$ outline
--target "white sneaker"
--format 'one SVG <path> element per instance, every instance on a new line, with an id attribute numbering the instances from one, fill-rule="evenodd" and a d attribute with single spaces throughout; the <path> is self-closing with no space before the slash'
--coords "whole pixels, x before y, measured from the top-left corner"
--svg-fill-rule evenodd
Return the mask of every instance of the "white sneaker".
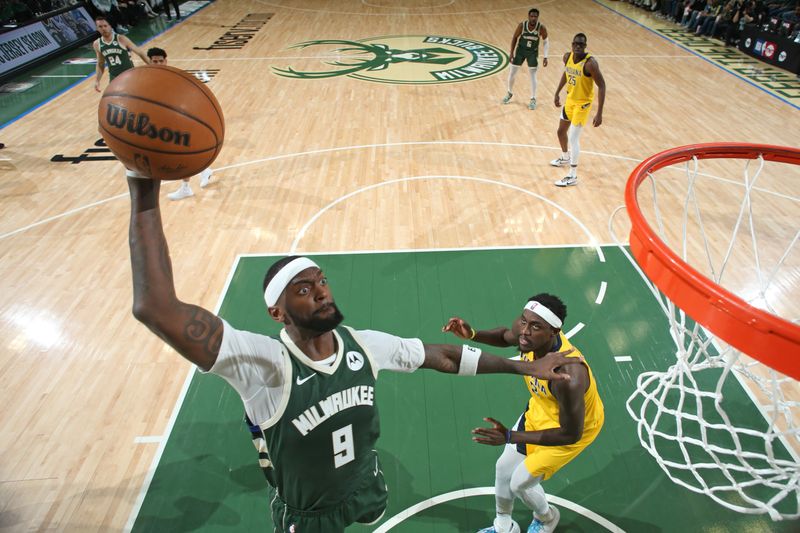
<path id="1" fill-rule="evenodd" d="M 531 110 L 535 110 L 537 106 L 536 99 L 537 98 L 531 98 L 529 103 L 528 105 L 528 109 Z"/>
<path id="2" fill-rule="evenodd" d="M 550 160 L 550 165 L 556 167 L 560 167 L 569 165 L 569 158 L 563 158 L 561 156 L 551 161 Z"/>
<path id="3" fill-rule="evenodd" d="M 502 103 L 504 104 L 508 104 L 511 100 L 513 96 L 513 95 L 511 92 L 507 92 L 506 96 L 502 99 Z"/>
<path id="4" fill-rule="evenodd" d="M 213 171 L 211 168 L 207 168 L 201 172 L 200 177 L 200 185 L 202 189 L 209 185 Z"/>
<path id="5" fill-rule="evenodd" d="M 498 533 L 498 531 L 493 523 L 493 525 L 491 526 L 480 530 L 476 533 Z M 512 524 L 511 529 L 509 533 L 520 533 L 520 529 L 518 523 L 512 520 Z"/>
<path id="6" fill-rule="evenodd" d="M 175 191 L 168 194 L 169 199 L 174 201 L 179 200 L 193 196 L 193 192 L 190 187 L 188 183 L 183 182 L 179 188 Z"/>
<path id="7" fill-rule="evenodd" d="M 577 177 L 567 176 L 559 180 L 555 181 L 556 186 L 560 187 L 577 186 Z"/>
<path id="8" fill-rule="evenodd" d="M 560 513 L 557 508 L 551 505 L 550 508 L 553 512 L 553 516 L 551 520 L 545 522 L 537 518 L 534 518 L 526 533 L 552 533 L 555 529 L 560 519 Z"/>

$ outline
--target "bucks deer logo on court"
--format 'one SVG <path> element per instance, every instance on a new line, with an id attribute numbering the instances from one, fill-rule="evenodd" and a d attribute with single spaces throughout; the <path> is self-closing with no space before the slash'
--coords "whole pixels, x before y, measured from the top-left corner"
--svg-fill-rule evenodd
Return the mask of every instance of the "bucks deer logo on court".
<path id="1" fill-rule="evenodd" d="M 273 71 L 280 76 L 299 79 L 317 79 L 344 76 L 375 82 L 406 84 L 430 84 L 466 81 L 487 76 L 504 68 L 508 62 L 508 57 L 502 50 L 481 42 L 453 37 L 430 36 L 391 36 L 370 38 L 356 41 L 333 39 L 309 41 L 297 44 L 291 48 L 306 49 L 312 47 L 327 47 L 328 51 L 324 51 L 307 59 L 317 59 L 334 68 L 320 71 L 309 71 L 297 69 L 291 66 L 284 68 L 273 67 Z"/>

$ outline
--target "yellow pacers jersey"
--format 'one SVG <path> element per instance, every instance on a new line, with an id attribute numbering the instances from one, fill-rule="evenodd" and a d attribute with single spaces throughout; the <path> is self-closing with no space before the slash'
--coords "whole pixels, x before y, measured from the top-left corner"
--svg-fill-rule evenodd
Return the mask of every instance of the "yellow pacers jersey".
<path id="1" fill-rule="evenodd" d="M 565 68 L 565 73 L 567 81 L 567 100 L 579 102 L 592 102 L 594 94 L 594 83 L 593 79 L 584 73 L 584 67 L 591 55 L 587 54 L 582 60 L 577 63 L 573 62 L 573 53 L 570 53 Z"/>
<path id="2" fill-rule="evenodd" d="M 560 426 L 558 401 L 550 391 L 547 380 L 538 379 L 530 376 L 524 376 L 525 381 L 531 395 L 527 410 L 525 414 L 527 431 L 536 431 L 555 428 Z M 604 421 L 604 408 L 597 390 L 596 382 L 587 362 L 585 365 L 588 371 L 590 381 L 589 386 L 584 395 L 585 408 L 584 437 L 599 431 Z M 581 355 L 580 351 L 572 345 L 561 331 L 559 337 L 561 345 L 557 347 L 557 351 L 564 351 L 572 348 L 576 349 L 567 357 L 577 357 Z M 521 355 L 523 360 L 532 361 L 534 357 L 533 351 Z"/>

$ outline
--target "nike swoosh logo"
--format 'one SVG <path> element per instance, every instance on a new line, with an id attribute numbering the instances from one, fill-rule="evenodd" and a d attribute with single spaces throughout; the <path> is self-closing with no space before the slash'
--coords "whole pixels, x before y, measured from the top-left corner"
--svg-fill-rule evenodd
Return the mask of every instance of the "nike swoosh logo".
<path id="1" fill-rule="evenodd" d="M 296 383 L 297 385 L 301 385 L 312 378 L 316 376 L 316 373 L 314 373 L 301 380 L 299 376 L 296 379 Z"/>

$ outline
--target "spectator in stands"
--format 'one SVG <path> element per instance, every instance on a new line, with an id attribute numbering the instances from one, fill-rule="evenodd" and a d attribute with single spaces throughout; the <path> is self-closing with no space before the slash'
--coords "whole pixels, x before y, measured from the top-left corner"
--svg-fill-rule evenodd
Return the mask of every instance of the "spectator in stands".
<path id="1" fill-rule="evenodd" d="M 793 11 L 786 11 L 782 13 L 781 18 L 782 21 L 791 23 L 796 26 L 800 21 L 800 2 L 795 7 Z"/>
<path id="2" fill-rule="evenodd" d="M 24 4 L 18 0 L 0 0 L 0 19 L 3 25 L 18 25 L 29 20 L 34 17 L 34 12 Z"/>
<path id="3" fill-rule="evenodd" d="M 745 25 L 753 21 L 752 12 L 753 6 L 751 2 L 744 2 L 736 11 L 732 18 L 731 22 L 728 26 L 726 33 L 725 42 L 725 46 L 732 46 L 737 44 L 740 35 Z"/>
<path id="4" fill-rule="evenodd" d="M 696 35 L 710 35 L 714 24 L 720 15 L 722 10 L 721 0 L 710 0 L 705 10 L 701 13 L 698 16 L 693 27 Z M 693 29 L 691 25 L 689 29 Z"/>
<path id="5" fill-rule="evenodd" d="M 129 28 L 126 24 L 127 19 L 126 18 L 127 13 L 121 11 L 117 0 L 91 0 L 91 3 L 94 8 L 93 16 L 103 15 L 114 28 L 117 33 L 123 34 L 128 33 Z"/>
<path id="6" fill-rule="evenodd" d="M 680 24 L 688 30 L 693 30 L 693 25 L 696 20 L 698 15 L 705 10 L 707 4 L 707 0 L 694 0 L 690 5 L 686 7 Z"/>

